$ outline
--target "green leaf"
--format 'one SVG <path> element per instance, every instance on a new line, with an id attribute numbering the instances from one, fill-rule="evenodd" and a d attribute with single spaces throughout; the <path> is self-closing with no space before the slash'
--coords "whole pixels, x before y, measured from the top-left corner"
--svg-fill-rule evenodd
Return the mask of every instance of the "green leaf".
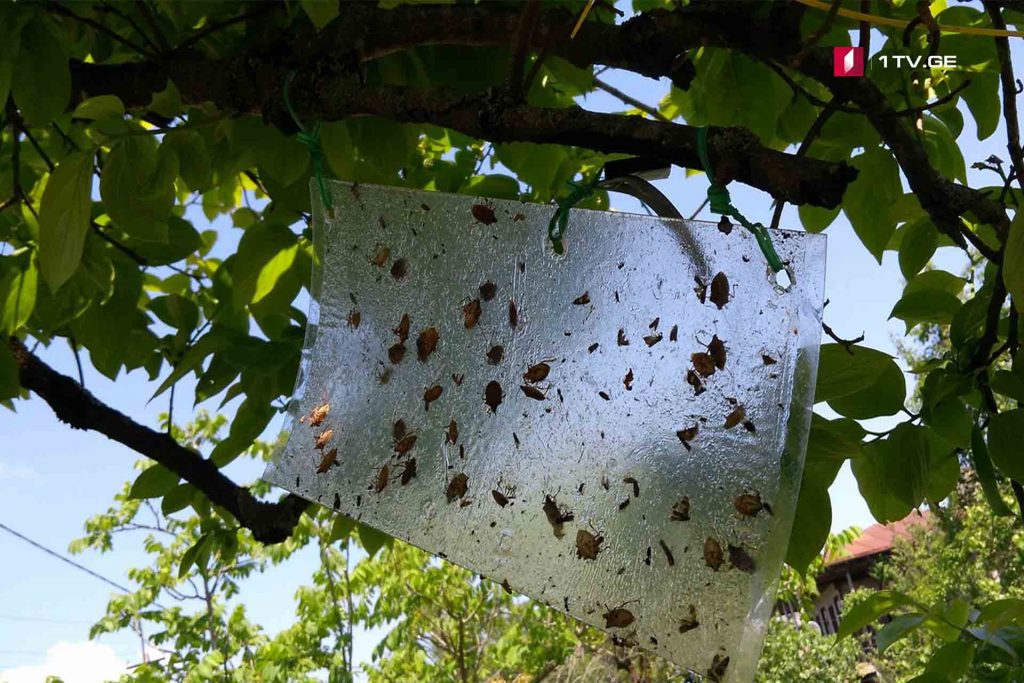
<path id="1" fill-rule="evenodd" d="M 339 0 L 301 0 L 302 7 L 313 23 L 318 31 L 322 29 L 339 15 Z"/>
<path id="2" fill-rule="evenodd" d="M 865 455 L 851 462 L 851 469 L 858 483 L 858 488 L 875 519 L 881 522 L 895 521 L 903 518 L 923 499 L 927 478 L 927 461 L 922 458 L 920 445 L 908 454 L 902 453 L 891 434 L 888 438 L 874 441 L 865 446 Z M 915 493 L 920 496 L 914 501 Z M 929 453 L 924 452 L 925 459 Z"/>
<path id="3" fill-rule="evenodd" d="M 858 457 L 863 454 L 863 440 L 866 433 L 859 423 L 852 419 L 844 418 L 833 420 L 826 419 L 815 413 L 812 418 L 808 439 L 806 459 L 809 463 L 813 462 L 835 460 L 840 461 Z"/>
<path id="4" fill-rule="evenodd" d="M 827 485 L 819 486 L 805 480 L 801 486 L 795 512 L 794 524 L 787 549 L 786 562 L 797 572 L 804 573 L 808 567 L 819 555 L 829 534 L 832 518 L 831 504 Z"/>
<path id="5" fill-rule="evenodd" d="M 94 120 L 108 118 L 121 118 L 125 113 L 125 109 L 123 104 L 118 96 L 110 95 L 101 95 L 96 97 L 88 98 L 77 105 L 72 115 L 73 118 Z"/>
<path id="6" fill-rule="evenodd" d="M 888 213 L 888 207 L 902 196 L 898 168 L 889 151 L 880 147 L 873 147 L 859 157 L 854 158 L 852 162 L 859 172 L 858 178 L 851 184 L 844 197 L 843 207 L 856 233 L 869 252 L 881 263 L 882 255 L 896 226 Z"/>
<path id="7" fill-rule="evenodd" d="M 998 74 L 991 72 L 970 73 L 971 84 L 962 92 L 962 96 L 975 120 L 978 141 L 984 140 L 989 137 L 997 130 L 1001 115 L 1001 106 Z"/>
<path id="8" fill-rule="evenodd" d="M 13 333 L 27 322 L 35 306 L 37 290 L 37 271 L 33 254 L 26 250 L 19 254 L 8 256 L 0 256 L 0 337 L 5 338 Z"/>
<path id="9" fill-rule="evenodd" d="M 855 634 L 873 623 L 883 616 L 889 614 L 899 607 L 911 605 L 912 601 L 909 597 L 902 593 L 894 591 L 883 590 L 874 593 L 850 609 L 844 616 L 836 635 L 838 640 Z"/>
<path id="10" fill-rule="evenodd" d="M 974 656 L 976 645 L 965 641 L 955 641 L 946 644 L 932 655 L 926 667 L 926 672 L 940 676 L 940 681 L 959 681 L 968 674 Z"/>
<path id="11" fill-rule="evenodd" d="M 42 196 L 39 216 L 40 236 L 39 257 L 42 276 L 52 291 L 57 291 L 77 269 L 82 257 L 83 250 L 91 219 L 92 153 L 79 152 L 69 155 L 52 172 Z"/>
<path id="12" fill-rule="evenodd" d="M 938 232 L 931 220 L 927 218 L 921 218 L 908 225 L 900 243 L 899 254 L 899 262 L 901 271 L 908 280 L 921 271 L 932 257 L 938 247 Z"/>
<path id="13" fill-rule="evenodd" d="M 347 540 L 356 529 L 359 523 L 352 518 L 340 513 L 336 513 L 330 536 L 328 542 L 333 543 L 340 540 Z"/>
<path id="14" fill-rule="evenodd" d="M 288 271 L 292 266 L 300 249 L 299 244 L 295 244 L 278 252 L 261 268 L 258 275 L 254 292 L 252 296 L 252 303 L 257 303 L 270 293 L 284 273 Z"/>
<path id="15" fill-rule="evenodd" d="M 0 346 L 0 400 L 6 400 L 14 398 L 18 396 L 20 392 L 19 366 L 8 343 Z"/>
<path id="16" fill-rule="evenodd" d="M 210 454 L 210 459 L 217 467 L 222 467 L 235 459 L 259 437 L 276 412 L 274 406 L 258 397 L 250 396 L 242 402 L 231 424 L 228 436 L 218 444 Z"/>
<path id="17" fill-rule="evenodd" d="M 925 614 L 910 613 L 896 616 L 876 633 L 876 643 L 879 652 L 883 652 L 889 648 L 892 644 L 905 637 L 921 626 L 925 619 Z"/>
<path id="18" fill-rule="evenodd" d="M 164 495 L 161 504 L 161 513 L 166 516 L 183 509 L 190 504 L 196 491 L 195 487 L 191 484 L 183 482 L 176 486 Z"/>
<path id="19" fill-rule="evenodd" d="M 880 351 L 867 347 L 852 345 L 848 349 L 845 345 L 835 344 L 823 344 L 820 349 L 818 373 L 815 392 L 815 402 L 829 401 L 833 399 L 862 391 L 872 386 L 888 365 L 893 363 L 891 356 Z"/>
<path id="20" fill-rule="evenodd" d="M 64 111 L 71 95 L 71 78 L 68 61 L 69 57 L 66 37 L 62 29 L 43 13 L 37 13 L 22 30 L 20 39 L 21 47 L 12 74 L 11 91 L 23 117 L 31 126 L 44 126 Z"/>
<path id="21" fill-rule="evenodd" d="M 812 233 L 819 233 L 823 231 L 832 224 L 838 215 L 840 210 L 838 207 L 834 209 L 827 209 L 813 206 L 808 204 L 805 204 L 798 207 L 798 215 L 806 231 Z"/>
<path id="22" fill-rule="evenodd" d="M 191 546 L 182 554 L 181 562 L 179 567 L 178 578 L 182 579 L 186 576 L 193 565 L 196 565 L 201 555 L 204 554 L 208 557 L 208 551 L 205 550 L 210 544 L 212 537 L 212 531 L 203 535 Z M 205 564 L 198 564 L 198 568 L 202 571 L 205 569 Z"/>
<path id="23" fill-rule="evenodd" d="M 164 90 L 153 94 L 151 101 L 147 109 L 169 119 L 178 115 L 183 111 L 183 107 L 179 92 L 173 82 L 168 79 Z"/>
<path id="24" fill-rule="evenodd" d="M 988 452 L 988 448 L 980 428 L 976 426 L 972 429 L 971 438 L 971 455 L 976 475 L 981 485 L 988 504 L 994 515 L 999 516 L 1010 516 L 1014 514 L 1007 505 L 1000 492 L 993 465 Z"/>
<path id="25" fill-rule="evenodd" d="M 991 459 L 995 466 L 1007 476 L 1019 481 L 1024 480 L 1024 409 L 1019 408 L 1014 410 L 1004 412 L 992 417 L 988 427 L 988 448 Z"/>
<path id="26" fill-rule="evenodd" d="M 391 537 L 365 524 L 357 522 L 360 544 L 371 558 L 380 548 L 393 541 Z"/>
<path id="27" fill-rule="evenodd" d="M 1011 225 L 1003 257 L 1003 280 L 1007 290 L 1013 298 L 1014 306 L 1019 313 L 1024 313 L 1024 211 L 1018 211 L 1015 215 Z"/>
<path id="28" fill-rule="evenodd" d="M 917 275 L 910 279 L 904 289 L 904 296 L 923 291 L 941 291 L 957 297 L 963 290 L 966 280 L 946 271 L 938 270 L 928 270 Z"/>
<path id="29" fill-rule="evenodd" d="M 990 382 L 991 388 L 997 393 L 1020 402 L 1024 402 L 1024 378 L 1018 373 L 1005 370 L 998 370 L 992 374 Z"/>
<path id="30" fill-rule="evenodd" d="M 174 202 L 174 181 L 178 173 L 178 158 L 171 146 L 163 146 L 158 150 L 154 141 L 147 136 L 129 135 L 114 144 L 103 165 L 100 183 L 100 191 L 104 207 L 111 219 L 119 228 L 133 237 L 145 241 L 166 242 L 168 235 L 168 218 Z"/>
<path id="31" fill-rule="evenodd" d="M 155 464 L 142 472 L 133 483 L 128 495 L 129 499 L 144 499 L 160 497 L 166 495 L 177 485 L 180 478 L 178 474 L 159 464 Z"/>
<path id="32" fill-rule="evenodd" d="M 866 419 L 888 415 L 893 415 L 899 412 L 903 406 L 906 396 L 906 382 L 903 373 L 895 363 L 891 362 L 883 370 L 872 385 L 865 390 L 829 401 L 829 405 L 840 415 L 856 419 Z"/>
<path id="33" fill-rule="evenodd" d="M 514 200 L 519 198 L 519 185 L 515 178 L 506 175 L 494 174 L 483 176 L 472 176 L 460 189 L 460 193 L 489 197 L 501 198 Z"/>
<path id="34" fill-rule="evenodd" d="M 895 305 L 890 314 L 890 318 L 898 318 L 906 322 L 908 331 L 919 323 L 932 323 L 942 325 L 949 325 L 963 304 L 957 297 L 939 290 L 923 290 L 904 295 Z"/>

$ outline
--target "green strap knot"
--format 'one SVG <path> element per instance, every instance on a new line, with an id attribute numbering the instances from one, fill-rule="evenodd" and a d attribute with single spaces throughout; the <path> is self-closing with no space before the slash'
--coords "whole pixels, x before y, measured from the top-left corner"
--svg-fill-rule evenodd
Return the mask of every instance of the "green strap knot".
<path id="1" fill-rule="evenodd" d="M 571 189 L 570 193 L 557 202 L 558 207 L 549 222 L 548 233 L 555 253 L 560 255 L 564 253 L 564 246 L 562 242 L 562 238 L 567 227 L 570 210 L 577 204 L 595 193 L 598 187 L 600 171 L 589 181 L 581 183 L 569 182 L 568 184 Z"/>
<path id="2" fill-rule="evenodd" d="M 785 268 L 775 249 L 768 228 L 760 223 L 752 223 L 732 204 L 730 194 L 726 186 L 716 182 L 710 162 L 707 150 L 707 141 L 708 127 L 701 127 L 698 131 L 698 153 L 705 172 L 710 182 L 707 192 L 711 212 L 731 217 L 735 219 L 754 236 L 771 269 L 777 273 Z"/>
<path id="3" fill-rule="evenodd" d="M 329 213 L 333 210 L 331 197 L 327 190 L 323 174 L 324 160 L 320 136 L 321 126 L 319 121 L 310 128 L 304 125 L 298 117 L 291 103 L 289 93 L 290 84 L 296 73 L 293 69 L 285 79 L 283 90 L 283 97 L 286 108 L 299 130 L 296 139 L 308 149 L 322 203 Z"/>

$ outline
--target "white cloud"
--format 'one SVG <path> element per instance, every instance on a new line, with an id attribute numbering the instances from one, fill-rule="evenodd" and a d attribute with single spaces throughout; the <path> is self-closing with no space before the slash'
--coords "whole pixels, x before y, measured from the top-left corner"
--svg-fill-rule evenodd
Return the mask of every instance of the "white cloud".
<path id="1" fill-rule="evenodd" d="M 82 642 L 59 642 L 48 649 L 44 662 L 37 665 L 26 665 L 0 671 L 0 683 L 43 683 L 47 676 L 56 676 L 66 683 L 104 683 L 111 680 L 116 680 L 126 671 L 127 663 L 119 658 L 109 646 L 89 641 Z"/>
<path id="2" fill-rule="evenodd" d="M 6 479 L 11 480 L 30 480 L 35 481 L 39 480 L 39 474 L 31 467 L 19 465 L 9 465 L 0 461 L 0 480 Z"/>

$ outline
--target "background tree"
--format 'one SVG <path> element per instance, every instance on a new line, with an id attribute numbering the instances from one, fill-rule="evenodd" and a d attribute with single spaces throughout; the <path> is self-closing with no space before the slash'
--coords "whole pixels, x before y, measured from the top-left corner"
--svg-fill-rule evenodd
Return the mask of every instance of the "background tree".
<path id="1" fill-rule="evenodd" d="M 233 482 L 222 469 L 253 445 L 292 392 L 306 320 L 300 306 L 310 273 L 309 156 L 283 103 L 286 80 L 300 121 L 321 122 L 320 141 L 328 170 L 342 179 L 545 202 L 566 191 L 566 182 L 622 155 L 650 155 L 698 171 L 697 126 L 710 126 L 709 151 L 720 182 L 734 181 L 765 191 L 777 201 L 776 227 L 784 204 L 798 205 L 805 229 L 823 231 L 842 210 L 873 257 L 895 248 L 908 283 L 893 315 L 909 324 L 936 323 L 949 340 L 915 368 L 922 378 L 919 410 L 907 409 L 904 377 L 890 356 L 843 340 L 822 346 L 817 396 L 841 417 L 815 419 L 788 561 L 804 569 L 826 541 L 831 516 L 827 490 L 843 460 L 850 459 L 862 494 L 879 521 L 898 519 L 920 504 L 943 500 L 955 486 L 966 453 L 990 504 L 1001 481 L 1013 492 L 1017 516 L 1024 507 L 1024 463 L 1017 448 L 1024 433 L 1024 366 L 1019 362 L 1019 304 L 1024 297 L 1024 224 L 1015 217 L 1024 165 L 1007 26 L 1017 27 L 1024 15 L 1000 2 L 977 7 L 903 2 L 869 4 L 888 24 L 864 24 L 837 1 L 821 12 L 808 0 L 766 3 L 636 1 L 637 16 L 621 20 L 607 3 L 596 3 L 571 39 L 585 1 L 443 4 L 402 2 L 124 3 L 105 1 L 0 4 L 0 241 L 0 326 L 9 341 L 0 351 L 0 398 L 9 404 L 32 393 L 51 405 L 58 420 L 111 437 L 153 462 L 132 486 L 135 496 L 196 509 L 198 526 L 175 527 L 175 539 L 192 540 L 183 564 L 200 567 L 211 558 L 271 557 L 324 520 L 304 500 Z M 57 343 L 109 378 L 140 369 L 172 410 L 175 384 L 194 376 L 198 402 L 240 400 L 226 437 L 205 455 L 170 430 L 155 431 L 110 407 L 46 360 Z M 598 73 L 607 67 L 670 81 L 664 101 L 619 114 L 590 113 L 577 105 L 579 95 L 608 87 Z M 989 158 L 993 185 L 970 187 L 958 141 L 968 116 L 983 140 L 1004 124 L 1007 159 Z M 834 78 L 830 46 L 851 44 L 851 36 L 874 52 L 868 78 Z M 1016 624 L 1021 614 L 1003 604 L 960 623 L 957 637 L 979 640 Z M 937 246 L 959 246 L 977 266 L 974 290 L 950 271 L 921 272 Z M 957 55 L 963 68 L 874 69 L 882 56 L 937 53 Z M 207 635 L 226 648 L 220 665 L 243 656 L 240 642 L 209 608 Z M 241 232 L 196 229 L 192 205 L 211 219 L 227 215 Z M 902 415 L 893 428 L 870 438 L 859 420 Z M 199 597 L 228 588 L 242 567 L 214 577 Z M 343 641 L 320 664 L 347 663 Z M 1019 657 L 1010 633 L 1001 657 Z"/>

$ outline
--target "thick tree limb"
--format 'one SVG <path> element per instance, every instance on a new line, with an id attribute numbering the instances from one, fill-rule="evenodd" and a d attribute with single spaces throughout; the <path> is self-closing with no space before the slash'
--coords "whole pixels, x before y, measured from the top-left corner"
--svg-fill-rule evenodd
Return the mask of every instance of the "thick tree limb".
<path id="1" fill-rule="evenodd" d="M 261 542 L 270 544 L 286 540 L 291 534 L 298 520 L 310 503 L 290 493 L 275 504 L 257 500 L 248 489 L 232 482 L 211 462 L 198 453 L 179 444 L 167 435 L 143 426 L 97 399 L 73 379 L 54 370 L 33 354 L 19 341 L 12 338 L 10 344 L 19 367 L 21 385 L 47 402 L 60 420 L 77 429 L 97 431 L 166 467 L 203 492 L 212 502 L 228 511 Z"/>
<path id="2" fill-rule="evenodd" d="M 489 3 L 477 6 L 415 6 L 382 12 L 372 3 L 352 3 L 340 19 L 318 34 L 294 31 L 269 46 L 256 46 L 240 57 L 218 61 L 188 50 L 157 60 L 110 65 L 72 63 L 75 99 L 104 94 L 117 95 L 128 107 L 145 107 L 171 78 L 186 104 L 210 102 L 227 111 L 258 114 L 285 129 L 291 125 L 282 105 L 280 88 L 287 73 L 299 66 L 291 91 L 297 111 L 313 120 L 330 121 L 371 114 L 407 122 L 432 123 L 495 142 L 526 142 L 574 145 L 600 150 L 658 157 L 689 168 L 701 169 L 696 149 L 696 128 L 581 110 L 531 107 L 504 92 L 465 96 L 441 88 L 428 91 L 358 84 L 352 65 L 418 45 L 506 46 L 520 26 L 522 5 Z M 737 8 L 716 6 L 684 13 L 645 13 L 617 27 L 588 21 L 575 40 L 565 39 L 576 17 L 561 8 L 541 11 L 529 39 L 532 46 L 553 45 L 552 52 L 578 65 L 607 64 L 650 76 L 676 76 L 686 49 L 712 40 L 725 44 L 744 42 L 759 50 L 782 49 L 767 40 L 791 39 L 787 31 L 752 31 L 750 26 L 736 21 Z M 799 158 L 764 147 L 749 133 L 732 129 L 711 136 L 723 182 L 734 179 L 760 189 L 785 202 L 835 208 L 857 171 L 845 163 Z M 323 56 L 341 56 L 332 63 Z"/>

